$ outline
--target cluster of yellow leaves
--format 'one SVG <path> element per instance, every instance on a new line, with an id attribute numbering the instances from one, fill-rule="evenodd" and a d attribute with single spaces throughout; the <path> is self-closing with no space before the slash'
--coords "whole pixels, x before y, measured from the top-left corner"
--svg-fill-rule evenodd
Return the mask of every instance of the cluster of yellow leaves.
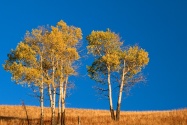
<path id="1" fill-rule="evenodd" d="M 28 83 L 37 82 L 35 81 L 39 82 L 40 76 L 40 70 L 36 69 L 32 67 L 28 67 L 24 66 L 23 65 L 19 63 L 19 64 L 15 62 L 12 63 L 14 64 L 8 65 L 8 62 L 4 67 L 5 69 L 11 71 L 12 75 L 12 80 L 16 81 L 18 83 Z"/>
<path id="2" fill-rule="evenodd" d="M 149 61 L 148 52 L 142 49 L 137 46 L 133 46 L 123 51 L 122 51 L 120 47 L 124 43 L 120 42 L 120 37 L 116 34 L 112 32 L 109 30 L 105 31 L 107 32 L 101 31 L 92 31 L 92 33 L 91 34 L 87 36 L 88 44 L 87 48 L 89 53 L 93 54 L 93 55 L 98 57 L 88 69 L 89 76 L 95 79 L 98 79 L 95 77 L 99 77 L 98 73 L 104 73 L 104 75 L 106 75 L 106 71 L 103 71 L 109 68 L 111 69 L 109 70 L 116 71 L 123 70 L 125 67 L 125 71 L 128 76 L 131 77 L 136 74 L 140 72 L 144 66 L 145 67 L 148 63 Z M 125 65 L 123 64 L 124 62 L 125 64 Z M 105 67 L 107 68 L 102 68 Z"/>
<path id="3" fill-rule="evenodd" d="M 62 32 L 64 41 L 67 45 L 71 46 L 75 46 L 80 39 L 82 39 L 82 32 L 80 28 L 78 28 L 71 26 L 67 26 L 67 24 L 63 21 L 62 20 L 57 23 L 57 28 Z"/>
<path id="4" fill-rule="evenodd" d="M 89 53 L 91 53 L 96 56 L 101 56 L 107 54 L 113 53 L 115 51 L 119 51 L 120 49 L 121 44 L 122 46 L 122 42 L 120 42 L 120 39 L 118 35 L 112 32 L 108 29 L 106 32 L 102 31 L 92 31 L 92 33 L 88 36 L 87 37 L 88 44 L 87 48 Z"/>
<path id="5" fill-rule="evenodd" d="M 39 69 L 26 67 L 25 68 L 24 72 L 26 81 L 36 82 L 34 83 L 39 84 L 41 76 L 41 71 Z"/>
<path id="6" fill-rule="evenodd" d="M 142 49 L 137 46 L 132 46 L 134 47 L 130 47 L 129 49 L 124 51 L 123 54 L 123 60 L 125 60 L 127 70 L 133 75 L 134 75 L 141 71 L 142 68 L 147 65 L 149 61 L 148 52 L 146 52 L 146 51 Z"/>
<path id="7" fill-rule="evenodd" d="M 20 60 L 23 60 L 28 63 L 32 64 L 32 65 L 36 63 L 36 57 L 35 59 L 36 53 L 31 47 L 26 44 L 22 42 L 20 42 L 17 47 L 15 51 L 15 57 Z"/>
<path id="8" fill-rule="evenodd" d="M 22 76 L 24 69 L 25 68 L 21 65 L 23 64 L 18 64 L 15 62 L 14 61 L 12 65 L 7 65 L 9 64 L 11 64 L 7 61 L 4 67 L 6 71 L 7 70 L 10 70 L 12 74 L 12 79 L 16 81 L 17 82 L 19 82 L 19 80 Z"/>
<path id="9" fill-rule="evenodd" d="M 13 76 L 13 80 L 14 80 L 20 83 L 25 82 L 25 83 L 30 82 L 38 83 L 39 80 L 43 79 L 44 76 L 44 81 L 47 83 L 52 83 L 51 79 L 49 78 L 51 74 L 52 70 L 55 70 L 55 77 L 58 78 L 63 75 L 71 75 L 75 72 L 72 66 L 72 64 L 74 61 L 79 59 L 79 54 L 78 54 L 76 46 L 80 39 L 82 39 L 82 32 L 80 28 L 78 28 L 71 26 L 69 26 L 62 20 L 58 22 L 56 26 L 51 26 L 51 28 L 40 27 L 36 29 L 33 29 L 32 32 L 27 31 L 23 41 L 19 43 L 16 49 L 11 51 L 9 55 L 9 57 L 4 66 L 5 70 L 9 71 L 11 72 Z"/>
<path id="10" fill-rule="evenodd" d="M 107 54 L 102 57 L 103 61 L 108 65 L 106 66 L 115 67 L 119 66 L 120 62 L 120 57 L 115 53 L 111 53 L 113 54 Z"/>
<path id="11" fill-rule="evenodd" d="M 64 67 L 64 74 L 66 74 L 71 75 L 75 73 L 75 69 L 74 71 L 73 67 L 69 66 L 65 66 L 67 67 Z"/>
<path id="12" fill-rule="evenodd" d="M 67 49 L 68 57 L 67 58 L 71 61 L 79 59 L 80 56 L 79 55 L 76 49 L 77 48 L 69 48 Z"/>

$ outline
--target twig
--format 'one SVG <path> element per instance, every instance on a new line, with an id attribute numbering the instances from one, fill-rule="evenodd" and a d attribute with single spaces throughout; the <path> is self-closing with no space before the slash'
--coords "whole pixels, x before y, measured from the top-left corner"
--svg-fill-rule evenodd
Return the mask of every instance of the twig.
<path id="1" fill-rule="evenodd" d="M 26 114 L 28 125 L 30 125 L 29 119 L 26 107 L 24 103 L 24 101 L 22 101 L 22 105 Z"/>

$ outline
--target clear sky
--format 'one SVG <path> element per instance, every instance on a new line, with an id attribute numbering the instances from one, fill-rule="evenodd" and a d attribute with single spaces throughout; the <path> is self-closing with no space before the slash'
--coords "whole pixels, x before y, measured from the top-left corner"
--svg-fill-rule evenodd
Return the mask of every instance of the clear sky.
<path id="1" fill-rule="evenodd" d="M 121 110 L 156 110 L 177 109 L 187 107 L 187 41 L 187 0 L 89 0 L 15 0 L 1 0 L 0 5 L 0 64 L 2 65 L 7 58 L 7 55 L 11 49 L 15 49 L 16 45 L 22 40 L 26 31 L 27 30 L 31 31 L 32 28 L 43 25 L 56 25 L 56 23 L 62 19 L 69 25 L 73 25 L 82 29 L 83 34 L 82 49 L 85 49 L 87 42 L 85 38 L 93 30 L 105 30 L 109 28 L 120 35 L 125 45 L 133 45 L 137 43 L 149 53 L 150 61 L 148 65 L 143 71 L 147 78 L 147 84 L 138 84 L 131 89 L 129 96 L 123 96 Z M 83 58 L 81 67 L 78 69 L 79 76 L 69 79 L 77 86 L 71 92 L 71 96 L 68 97 L 66 103 L 66 107 L 99 109 L 109 109 L 109 105 L 107 100 L 99 100 L 95 91 L 92 87 L 96 84 L 86 75 L 86 65 L 90 65 L 92 60 L 91 58 Z M 30 96 L 32 92 L 29 88 L 19 85 L 17 85 L 11 81 L 11 74 L 3 70 L 2 66 L 0 66 L 0 104 L 19 105 L 21 104 L 21 100 L 24 100 L 26 105 L 39 105 L 38 100 Z"/>

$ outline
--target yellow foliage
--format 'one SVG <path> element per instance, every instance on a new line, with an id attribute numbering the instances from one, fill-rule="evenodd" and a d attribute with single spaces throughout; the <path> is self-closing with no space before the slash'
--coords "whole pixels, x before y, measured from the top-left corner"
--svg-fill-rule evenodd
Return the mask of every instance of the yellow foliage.
<path id="1" fill-rule="evenodd" d="M 64 74 L 67 75 L 71 75 L 75 74 L 75 73 L 74 69 L 70 66 L 65 66 L 64 69 Z"/>
<path id="2" fill-rule="evenodd" d="M 136 74 L 141 71 L 142 68 L 147 65 L 149 61 L 148 52 L 146 52 L 146 51 L 142 49 L 137 46 L 132 46 L 134 47 L 130 47 L 127 51 L 126 49 L 123 53 L 123 57 L 121 57 L 125 60 L 126 66 L 126 67 L 132 75 Z"/>
<path id="3" fill-rule="evenodd" d="M 92 31 L 90 35 L 86 38 L 88 42 L 88 47 L 87 45 L 88 52 L 93 54 L 94 55 L 101 56 L 106 54 L 110 54 L 116 51 L 120 51 L 121 50 L 120 47 L 122 44 L 122 42 L 120 42 L 120 39 L 118 35 L 114 33 L 109 30 L 105 31 L 107 32 L 101 31 Z"/>
<path id="4" fill-rule="evenodd" d="M 77 48 L 67 48 L 68 55 L 67 56 L 69 57 L 66 57 L 70 59 L 68 60 L 72 60 L 71 61 L 79 59 L 79 55 L 76 49 Z"/>
<path id="5" fill-rule="evenodd" d="M 101 31 L 92 31 L 91 34 L 87 36 L 88 44 L 87 48 L 89 53 L 93 54 L 93 55 L 98 57 L 92 64 L 92 65 L 87 67 L 89 76 L 93 79 L 97 81 L 102 81 L 102 77 L 106 76 L 109 72 L 107 71 L 112 71 L 112 72 L 121 70 L 119 76 L 122 76 L 122 74 L 125 74 L 126 79 L 131 78 L 136 74 L 140 72 L 144 66 L 145 67 L 148 63 L 149 61 L 148 52 L 137 46 L 132 46 L 128 49 L 124 51 L 121 50 L 122 41 L 121 43 L 120 41 L 120 37 L 116 34 L 112 32 L 109 30 L 105 31 L 107 32 Z M 105 76 L 101 76 L 101 74 L 103 75 Z"/>
<path id="6" fill-rule="evenodd" d="M 79 54 L 77 50 L 76 46 L 78 43 L 82 38 L 82 32 L 80 28 L 78 28 L 71 26 L 69 26 L 62 20 L 58 22 L 56 26 L 51 26 L 51 28 L 40 27 L 36 29 L 33 29 L 31 32 L 27 31 L 26 33 L 23 41 L 19 43 L 16 49 L 11 51 L 7 60 L 4 66 L 4 69 L 11 72 L 13 80 L 14 80 L 19 83 L 28 83 L 33 82 L 37 83 L 42 82 L 41 80 L 49 84 L 49 82 L 52 83 L 52 75 L 56 74 L 55 75 L 56 79 L 63 77 L 64 73 L 71 75 L 75 72 L 72 66 L 72 65 L 74 61 L 79 59 Z M 53 69 L 54 74 L 50 73 Z M 58 65 L 62 65 L 63 69 Z M 68 65 L 68 67 L 65 67 L 65 65 Z"/>
<path id="7" fill-rule="evenodd" d="M 106 66 L 115 67 L 119 66 L 120 62 L 119 58 L 120 60 L 120 57 L 115 53 L 113 54 L 107 54 L 102 57 L 103 61 L 108 65 Z"/>
<path id="8" fill-rule="evenodd" d="M 65 22 L 61 20 L 61 21 L 58 22 L 56 27 L 59 29 L 59 32 L 60 30 L 63 36 L 63 39 L 66 45 L 67 44 L 69 46 L 75 46 L 78 42 L 78 41 L 82 39 L 82 32 L 80 28 L 77 28 L 72 26 L 68 26 Z"/>
<path id="9" fill-rule="evenodd" d="M 17 47 L 15 53 L 15 57 L 19 59 L 20 60 L 24 60 L 26 62 L 30 62 L 30 64 L 35 64 L 36 60 L 35 55 L 36 57 L 36 52 L 32 50 L 33 49 L 26 44 L 22 42 L 20 42 Z"/>

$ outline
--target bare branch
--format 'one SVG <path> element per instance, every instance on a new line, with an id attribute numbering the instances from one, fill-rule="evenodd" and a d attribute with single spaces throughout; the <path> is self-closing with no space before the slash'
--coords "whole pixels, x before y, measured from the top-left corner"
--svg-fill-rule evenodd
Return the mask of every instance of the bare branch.
<path id="1" fill-rule="evenodd" d="M 134 76 L 134 77 L 127 80 L 127 82 L 124 87 L 123 91 L 128 95 L 130 90 L 135 84 L 140 83 L 145 83 L 146 81 L 146 77 L 141 73 L 137 74 L 139 75 Z"/>

